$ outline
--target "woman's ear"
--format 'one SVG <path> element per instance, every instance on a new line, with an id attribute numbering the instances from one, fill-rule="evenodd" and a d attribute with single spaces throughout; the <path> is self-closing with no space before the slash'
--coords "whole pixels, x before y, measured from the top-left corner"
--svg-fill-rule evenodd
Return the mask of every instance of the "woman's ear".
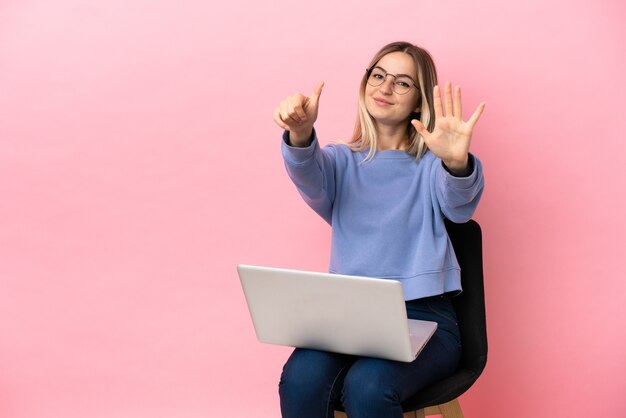
<path id="1" fill-rule="evenodd" d="M 421 113 L 421 112 L 422 96 L 418 97 L 417 105 L 414 111 L 414 113 Z"/>

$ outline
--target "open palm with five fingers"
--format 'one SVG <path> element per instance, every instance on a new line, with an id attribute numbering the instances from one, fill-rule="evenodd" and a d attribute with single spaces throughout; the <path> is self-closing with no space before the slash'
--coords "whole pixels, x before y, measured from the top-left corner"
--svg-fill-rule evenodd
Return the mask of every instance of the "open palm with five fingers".
<path id="1" fill-rule="evenodd" d="M 446 83 L 444 89 L 444 108 L 442 104 L 439 87 L 435 86 L 433 91 L 434 95 L 434 102 L 435 124 L 433 131 L 429 132 L 420 121 L 412 119 L 411 123 L 422 136 L 430 151 L 442 160 L 448 169 L 454 174 L 464 174 L 468 167 L 468 156 L 472 133 L 475 125 L 484 110 L 485 104 L 481 103 L 467 122 L 462 120 L 461 88 L 456 86 L 454 90 L 454 102 L 452 98 L 452 89 L 450 83 Z"/>

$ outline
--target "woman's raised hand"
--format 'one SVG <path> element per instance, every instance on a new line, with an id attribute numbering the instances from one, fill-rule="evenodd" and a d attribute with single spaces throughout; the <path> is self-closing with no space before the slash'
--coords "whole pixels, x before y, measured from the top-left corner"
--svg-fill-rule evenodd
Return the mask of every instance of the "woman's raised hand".
<path id="1" fill-rule="evenodd" d="M 299 93 L 288 97 L 280 103 L 274 112 L 274 121 L 282 128 L 290 132 L 289 137 L 290 141 L 293 146 L 306 146 L 309 139 L 312 133 L 313 125 L 317 119 L 319 104 L 319 100 L 324 83 L 320 81 L 309 98 Z"/>
<path id="2" fill-rule="evenodd" d="M 444 89 L 444 109 L 442 105 L 439 86 L 435 86 L 433 91 L 434 97 L 435 126 L 433 132 L 429 132 L 420 121 L 412 119 L 411 123 L 422 136 L 430 151 L 440 158 L 451 172 L 455 174 L 464 174 L 468 167 L 468 156 L 473 128 L 484 110 L 485 103 L 480 104 L 468 121 L 462 121 L 461 87 L 456 86 L 454 90 L 454 103 L 452 97 L 451 84 L 447 82 Z"/>

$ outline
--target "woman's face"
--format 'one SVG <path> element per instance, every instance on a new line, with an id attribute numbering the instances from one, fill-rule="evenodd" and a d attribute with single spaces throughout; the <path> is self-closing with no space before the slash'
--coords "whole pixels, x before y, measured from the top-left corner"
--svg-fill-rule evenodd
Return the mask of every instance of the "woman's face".
<path id="1" fill-rule="evenodd" d="M 403 52 L 392 52 L 384 56 L 377 62 L 370 78 L 374 77 L 379 81 L 385 79 L 379 86 L 373 86 L 368 82 L 365 89 L 365 105 L 369 113 L 378 124 L 395 125 L 407 122 L 412 113 L 419 110 L 417 105 L 420 94 L 419 90 L 413 84 L 418 85 L 417 71 L 411 56 Z M 394 89 L 394 82 L 399 83 L 396 87 L 396 91 L 407 82 L 412 86 L 406 94 L 398 94 Z"/>

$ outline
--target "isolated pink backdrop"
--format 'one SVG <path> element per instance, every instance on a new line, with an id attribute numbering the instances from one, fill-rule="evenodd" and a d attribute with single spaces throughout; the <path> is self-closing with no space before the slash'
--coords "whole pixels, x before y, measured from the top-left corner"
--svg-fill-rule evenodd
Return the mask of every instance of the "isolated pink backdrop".
<path id="1" fill-rule="evenodd" d="M 271 121 L 272 110 L 283 97 L 298 91 L 309 93 L 318 80 L 326 81 L 317 128 L 323 142 L 348 139 L 354 124 L 357 82 L 371 55 L 386 42 L 403 39 L 425 45 L 434 55 L 442 78 L 463 85 L 466 113 L 484 99 L 488 107 L 475 132 L 473 151 L 483 159 L 487 178 L 486 194 L 475 218 L 483 225 L 490 352 L 486 373 L 461 400 L 466 418 L 626 416 L 626 330 L 624 246 L 625 227 L 624 48 L 624 7 L 620 1 L 416 1 L 220 2 L 155 0 L 4 0 L 0 5 L 0 416 L 8 418 L 195 417 L 278 417 L 277 380 L 290 349 L 257 343 L 234 268 L 238 262 L 324 271 L 327 265 L 329 229 L 300 199 L 284 173 L 278 147 L 280 131 Z"/>

